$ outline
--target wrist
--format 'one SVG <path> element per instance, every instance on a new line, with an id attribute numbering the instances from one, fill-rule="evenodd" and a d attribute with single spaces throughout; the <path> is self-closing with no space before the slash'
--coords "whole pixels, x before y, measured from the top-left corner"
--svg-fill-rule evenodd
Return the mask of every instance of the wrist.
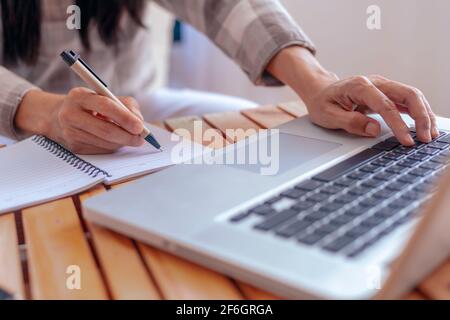
<path id="1" fill-rule="evenodd" d="M 15 117 L 14 124 L 16 128 L 21 134 L 30 135 L 38 134 L 39 135 L 50 136 L 51 129 L 54 124 L 53 121 L 54 115 L 64 98 L 64 96 L 49 93 L 38 90 L 30 90 L 23 98 L 17 110 Z"/>
<path id="2" fill-rule="evenodd" d="M 333 83 L 338 81 L 338 77 L 333 73 L 326 70 L 308 49 L 298 46 L 294 46 L 281 50 L 270 63 L 267 70 L 274 76 L 285 84 L 291 87 L 302 99 L 307 105 L 316 97 L 318 93 Z"/>

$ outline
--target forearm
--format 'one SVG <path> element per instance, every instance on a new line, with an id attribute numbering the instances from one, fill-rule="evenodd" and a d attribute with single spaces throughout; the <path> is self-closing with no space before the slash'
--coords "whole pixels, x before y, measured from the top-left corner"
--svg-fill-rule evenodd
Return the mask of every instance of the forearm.
<path id="1" fill-rule="evenodd" d="M 20 104 L 15 116 L 14 123 L 16 128 L 21 134 L 26 135 L 40 134 L 41 135 L 48 135 L 49 128 L 52 128 L 51 120 L 59 105 L 64 99 L 64 95 L 58 95 L 36 90 L 31 90 L 25 95 Z"/>
<path id="2" fill-rule="evenodd" d="M 309 50 L 299 46 L 291 46 L 281 51 L 272 59 L 267 68 L 268 72 L 279 80 L 293 89 L 303 100 L 307 105 L 319 92 L 332 83 L 338 80 L 336 75 L 328 71 L 323 67 Z"/>

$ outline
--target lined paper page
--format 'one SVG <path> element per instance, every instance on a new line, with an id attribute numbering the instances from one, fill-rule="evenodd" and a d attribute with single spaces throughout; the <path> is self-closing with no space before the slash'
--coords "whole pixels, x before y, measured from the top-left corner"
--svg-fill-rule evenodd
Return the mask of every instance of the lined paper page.
<path id="1" fill-rule="evenodd" d="M 99 183 L 103 180 L 103 176 L 93 178 L 86 174 L 76 169 L 64 161 L 38 145 L 30 139 L 21 142 L 0 150 L 0 213 L 16 210 L 28 206 L 52 200 L 81 191 Z"/>
<path id="2" fill-rule="evenodd" d="M 109 155 L 97 155 L 79 156 L 94 165 L 109 173 L 111 177 L 105 179 L 105 183 L 110 184 L 115 183 L 151 172 L 166 167 L 179 163 L 176 159 L 172 159 L 172 149 L 181 142 L 171 141 L 171 133 L 167 131 L 153 126 L 148 126 L 152 133 L 164 148 L 163 152 L 156 150 L 153 146 L 146 144 L 138 148 L 125 147 L 113 154 Z M 197 150 L 192 150 L 192 154 L 186 156 L 187 159 L 201 154 L 203 148 L 197 148 Z M 182 141 L 183 145 L 190 145 L 191 141 Z"/>

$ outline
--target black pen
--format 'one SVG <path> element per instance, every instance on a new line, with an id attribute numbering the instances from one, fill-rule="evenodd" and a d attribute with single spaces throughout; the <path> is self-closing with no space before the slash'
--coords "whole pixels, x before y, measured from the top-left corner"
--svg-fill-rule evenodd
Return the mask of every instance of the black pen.
<path id="1" fill-rule="evenodd" d="M 128 112 L 132 112 L 107 88 L 107 85 L 100 78 L 92 69 L 92 68 L 81 59 L 79 55 L 72 51 L 65 51 L 61 53 L 61 57 L 76 74 L 93 90 L 98 94 L 109 98 L 116 102 L 119 106 Z M 144 130 L 139 136 L 144 139 L 158 150 L 163 151 L 162 147 L 156 139 L 144 125 Z"/>

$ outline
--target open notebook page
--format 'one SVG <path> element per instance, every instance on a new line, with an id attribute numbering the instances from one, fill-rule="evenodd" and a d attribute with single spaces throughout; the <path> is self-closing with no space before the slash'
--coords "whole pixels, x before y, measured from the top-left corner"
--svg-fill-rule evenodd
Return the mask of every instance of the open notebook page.
<path id="1" fill-rule="evenodd" d="M 0 213 L 10 212 L 25 207 L 49 201 L 87 189 L 99 183 L 103 180 L 103 176 L 99 175 L 98 177 L 94 178 L 83 172 L 75 168 L 39 145 L 30 138 L 26 140 L 8 147 L 0 149 Z"/>
<path id="2" fill-rule="evenodd" d="M 99 168 L 109 173 L 111 177 L 106 177 L 104 182 L 107 184 L 112 184 L 161 169 L 179 163 L 176 158 L 172 158 L 172 151 L 174 147 L 180 143 L 184 144 L 188 147 L 193 143 L 184 139 L 181 142 L 171 141 L 171 133 L 165 130 L 152 126 L 148 125 L 151 132 L 162 146 L 164 150 L 163 152 L 157 151 L 154 147 L 147 143 L 139 148 L 127 147 L 122 148 L 113 154 L 107 155 L 86 155 L 78 156 Z M 201 155 L 201 153 L 207 151 L 207 148 L 186 148 L 191 150 L 191 154 L 183 160 L 186 160 Z"/>

